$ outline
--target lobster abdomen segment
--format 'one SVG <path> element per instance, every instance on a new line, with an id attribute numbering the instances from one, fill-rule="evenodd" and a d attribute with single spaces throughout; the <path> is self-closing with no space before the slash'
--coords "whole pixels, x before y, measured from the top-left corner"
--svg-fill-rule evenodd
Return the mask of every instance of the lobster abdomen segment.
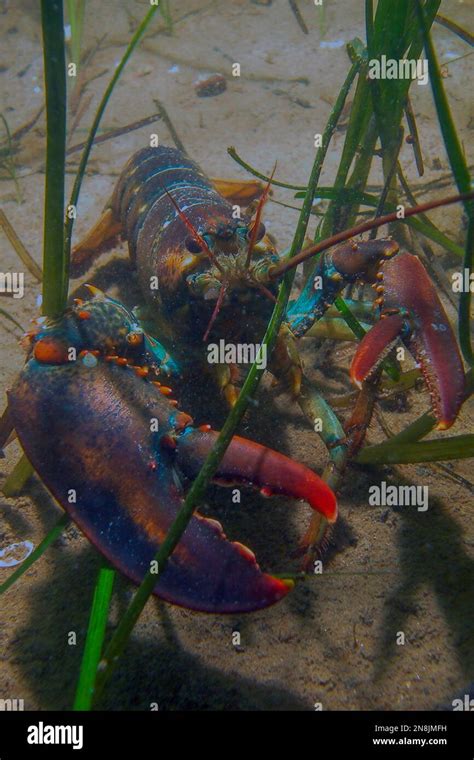
<path id="1" fill-rule="evenodd" d="M 133 155 L 126 166 L 112 196 L 111 207 L 115 218 L 121 221 L 132 258 L 137 257 L 137 248 L 147 243 L 146 254 L 151 254 L 148 245 L 150 241 L 155 252 L 183 241 L 190 233 L 167 195 L 172 195 L 180 209 L 199 232 L 203 233 L 211 218 L 215 225 L 224 224 L 235 228 L 236 224 L 232 217 L 232 207 L 217 191 L 195 162 L 183 155 L 179 150 L 163 146 L 156 148 L 145 148 Z"/>

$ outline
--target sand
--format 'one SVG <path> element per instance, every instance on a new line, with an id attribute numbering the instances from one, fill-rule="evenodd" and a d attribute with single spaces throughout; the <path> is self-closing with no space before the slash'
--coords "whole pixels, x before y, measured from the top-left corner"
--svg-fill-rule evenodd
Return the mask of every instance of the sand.
<path id="1" fill-rule="evenodd" d="M 340 517 L 321 575 L 312 575 L 281 603 L 270 609 L 238 617 L 198 614 L 150 600 L 101 706 L 111 710 L 147 710 L 155 702 L 161 710 L 313 710 L 316 703 L 326 710 L 450 709 L 453 698 L 467 693 L 474 678 L 474 543 L 471 488 L 440 468 L 429 466 L 350 467 L 339 495 Z M 211 176 L 246 177 L 245 172 L 228 157 L 226 147 L 234 144 L 245 160 L 268 173 L 277 160 L 277 177 L 296 184 L 305 184 L 314 156 L 314 134 L 322 131 L 349 66 L 344 44 L 355 36 L 364 37 L 363 2 L 326 3 L 324 20 L 311 3 L 299 3 L 310 32 L 305 36 L 286 2 L 260 3 L 241 0 L 214 2 L 173 2 L 174 35 L 168 35 L 157 21 L 127 67 L 107 109 L 103 126 L 114 130 L 156 112 L 154 98 L 160 98 L 189 152 Z M 23 698 L 26 709 L 67 709 L 71 708 L 100 557 L 72 525 L 2 599 L 0 638 L 0 698 Z M 284 498 L 267 501 L 245 489 L 240 507 L 232 504 L 231 491 L 211 487 L 204 508 L 222 521 L 229 536 L 252 547 L 263 568 L 279 572 L 299 569 L 291 555 L 310 518 L 307 506 Z M 1 3 L 3 34 L 0 50 L 1 108 L 12 132 L 31 119 L 43 103 L 41 33 L 37 3 L 24 0 L 23 4 Z M 69 145 L 83 141 L 100 96 L 146 3 L 91 1 L 87 5 L 83 47 L 93 51 L 81 74 L 88 82 L 78 105 L 80 118 Z M 37 262 L 41 263 L 45 126 L 44 114 L 22 139 L 15 161 L 20 197 L 12 180 L 1 179 L 1 206 Z M 326 451 L 295 404 L 264 381 L 257 406 L 240 431 L 322 472 Z M 165 145 L 173 142 L 163 121 L 94 147 L 80 200 L 75 234 L 78 238 L 94 222 L 127 158 L 156 132 Z M 20 498 L 1 498 L 0 549 L 23 540 L 37 545 L 59 516 L 59 508 L 35 477 Z M 410 145 L 403 146 L 402 162 L 414 187 L 448 178 L 444 188 L 418 196 L 424 199 L 454 192 L 429 87 L 413 85 L 412 95 L 426 168 L 424 178 L 418 178 Z M 329 388 L 329 396 L 348 391 L 347 367 L 353 348 L 344 342 L 317 356 L 313 340 L 306 340 L 302 349 L 309 375 Z M 472 73 L 472 57 L 450 63 L 445 82 L 461 140 L 472 163 L 473 112 L 467 84 Z M 382 481 L 394 484 L 410 483 L 429 486 L 429 510 L 370 506 L 369 487 Z M 115 251 L 118 266 L 102 259 L 87 279 L 132 303 L 138 294 L 123 246 Z M 0 316 L 1 340 L 0 387 L 8 389 L 24 360 L 17 328 Z M 428 393 L 421 389 L 401 401 L 383 404 L 384 417 L 393 430 L 399 430 L 429 407 Z M 221 425 L 226 409 L 208 386 L 184 395 L 196 420 Z M 1 305 L 25 327 L 38 312 L 39 285 L 28 272 L 23 299 L 1 298 Z M 270 202 L 265 212 L 266 224 L 282 249 L 290 243 L 298 212 Z M 442 64 L 468 52 L 467 44 L 437 25 L 433 36 Z M 432 213 L 431 218 L 459 245 L 465 233 L 459 207 Z M 216 73 L 227 76 L 227 90 L 215 97 L 197 98 L 194 86 L 199 76 Z M 112 630 L 134 589 L 127 581 L 117 578 L 109 626 Z M 333 182 L 345 133 L 344 127 L 336 133 L 323 171 L 322 184 Z M 444 2 L 441 10 L 460 24 L 469 25 L 469 3 Z M 4 235 L 0 236 L 2 271 L 19 271 L 19 262 Z M 0 461 L 0 477 L 3 481 L 19 458 L 19 445 L 11 444 Z M 472 432 L 472 404 L 466 404 L 451 434 Z M 448 275 L 461 265 L 435 245 L 437 260 Z M 447 465 L 453 474 L 471 479 L 470 459 Z M 273 199 L 296 205 L 291 191 L 276 190 Z M 384 440 L 375 418 L 369 431 L 369 442 Z M 78 160 L 78 153 L 69 155 L 68 189 Z M 232 78 L 231 65 L 241 64 L 241 78 Z M 240 632 L 240 647 L 234 647 L 232 633 Z M 0 568 L 0 583 L 12 571 Z M 69 645 L 71 631 L 76 633 L 76 645 Z M 378 169 L 369 182 L 380 183 Z"/>

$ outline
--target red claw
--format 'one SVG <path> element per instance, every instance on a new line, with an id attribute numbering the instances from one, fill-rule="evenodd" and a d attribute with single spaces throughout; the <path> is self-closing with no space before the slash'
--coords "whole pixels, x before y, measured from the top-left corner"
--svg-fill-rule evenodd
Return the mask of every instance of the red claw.
<path id="1" fill-rule="evenodd" d="M 185 412 L 177 411 L 166 386 L 157 387 L 150 372 L 140 371 L 148 366 L 148 354 L 135 351 L 133 358 L 105 355 L 89 345 L 92 336 L 102 335 L 102 327 L 110 325 L 111 335 L 105 333 L 103 344 L 117 345 L 117 334 L 111 330 L 118 317 L 133 324 L 135 316 L 118 303 L 98 298 L 79 307 L 91 314 L 78 332 L 74 313 L 67 311 L 62 319 L 50 323 L 36 342 L 34 352 L 8 393 L 8 414 L 26 454 L 48 489 L 89 539 L 116 568 L 138 584 L 143 579 L 182 506 L 184 495 L 181 472 L 193 479 L 216 440 L 217 434 L 206 425 L 197 430 L 191 427 L 192 419 Z M 294 585 L 292 580 L 275 578 L 261 570 L 251 549 L 227 539 L 220 524 L 195 513 L 191 517 L 182 536 L 157 578 L 154 591 L 160 598 L 191 609 L 216 613 L 242 613 L 264 608 L 284 597 Z M 266 494 L 277 493 L 305 499 L 332 523 L 337 515 L 335 495 L 313 471 L 259 444 L 235 436 L 216 472 L 217 482 L 254 484 Z M 76 348 L 77 357 L 94 355 L 94 361 L 67 361 L 67 346 Z M 75 495 L 74 501 L 68 500 L 71 490 Z M 157 423 L 151 430 L 150 419 Z"/>
<path id="2" fill-rule="evenodd" d="M 280 494 L 307 501 L 314 510 L 319 512 L 331 523 L 337 519 L 337 504 L 335 495 L 328 485 L 312 470 L 273 450 L 244 438 L 234 436 L 219 466 L 215 478 L 217 482 L 226 484 L 243 483 L 251 484 L 261 489 L 264 495 Z M 191 430 L 179 437 L 177 451 L 177 460 L 187 476 L 195 478 L 205 459 L 215 444 L 218 435 L 216 431 Z"/>
<path id="3" fill-rule="evenodd" d="M 437 430 L 448 429 L 455 420 L 464 398 L 465 384 L 463 365 L 454 334 L 437 292 L 423 266 L 417 257 L 408 253 L 402 253 L 384 262 L 382 268 L 382 319 L 368 332 L 359 345 L 351 365 L 351 377 L 357 385 L 366 379 L 390 349 L 398 337 L 402 338 L 419 363 L 431 396 L 434 413 L 437 419 Z"/>
<path id="4" fill-rule="evenodd" d="M 352 362 L 350 370 L 350 376 L 353 383 L 360 387 L 363 381 L 367 379 L 383 359 L 389 352 L 400 336 L 404 323 L 404 318 L 398 314 L 393 314 L 382 319 L 366 334 L 360 343 Z"/>

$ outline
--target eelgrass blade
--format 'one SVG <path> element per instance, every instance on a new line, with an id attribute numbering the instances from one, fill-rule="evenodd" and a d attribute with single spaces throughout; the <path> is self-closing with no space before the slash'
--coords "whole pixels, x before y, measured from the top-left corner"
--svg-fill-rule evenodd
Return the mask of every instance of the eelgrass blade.
<path id="1" fill-rule="evenodd" d="M 369 446 L 361 450 L 355 458 L 356 462 L 360 464 L 405 464 L 454 460 L 474 457 L 474 435 L 460 435 L 438 440 L 402 444 L 389 441 L 378 445 Z"/>
<path id="2" fill-rule="evenodd" d="M 428 61 L 431 86 L 434 101 L 438 116 L 439 124 L 448 157 L 457 187 L 462 194 L 468 192 L 472 187 L 471 177 L 453 119 L 443 84 L 437 59 L 427 23 L 424 9 L 421 3 L 417 0 L 416 6 L 424 43 L 426 57 Z M 467 292 L 461 292 L 459 310 L 459 339 L 464 358 L 470 366 L 474 366 L 474 358 L 470 338 L 470 314 L 471 292 L 467 288 Z M 469 226 L 464 261 L 464 268 L 468 270 L 469 276 L 474 263 L 474 205 L 472 201 L 465 201 L 465 209 L 469 222 Z"/>
<path id="3" fill-rule="evenodd" d="M 65 305 L 65 294 L 67 290 L 67 267 L 63 251 L 64 194 L 66 128 L 66 87 L 63 7 L 59 0 L 42 0 L 41 5 L 45 91 L 46 95 L 46 122 L 47 126 L 43 252 L 42 311 L 46 316 L 55 316 L 61 313 Z M 34 470 L 23 455 L 14 470 L 7 479 L 3 491 L 5 495 L 17 495 Z"/>
<path id="4" fill-rule="evenodd" d="M 431 412 L 427 412 L 411 423 L 403 430 L 390 439 L 390 443 L 409 443 L 419 440 L 428 434 L 436 426 L 436 419 Z M 465 399 L 469 398 L 474 392 L 474 370 L 470 369 L 465 376 Z"/>
<path id="5" fill-rule="evenodd" d="M 171 35 L 174 33 L 174 27 L 169 0 L 160 0 L 158 4 L 160 8 L 161 14 L 166 25 L 168 33 Z"/>
<path id="6" fill-rule="evenodd" d="M 29 461 L 23 454 L 11 472 L 3 485 L 2 492 L 6 498 L 11 498 L 18 496 L 23 489 L 25 484 L 33 473 L 33 469 Z"/>
<path id="7" fill-rule="evenodd" d="M 460 347 L 465 360 L 472 367 L 474 364 L 474 355 L 472 350 L 470 329 L 471 321 L 471 291 L 469 287 L 468 289 L 460 294 L 458 329 Z M 468 224 L 464 262 L 464 269 L 467 273 L 469 283 L 474 269 L 474 214 L 471 214 Z"/>
<path id="8" fill-rule="evenodd" d="M 474 46 L 474 35 L 467 30 L 457 24 L 450 19 L 438 13 L 434 21 L 448 29 L 470 45 L 470 46 Z"/>
<path id="9" fill-rule="evenodd" d="M 65 306 L 65 291 L 67 280 L 67 267 L 63 253 L 64 193 L 66 130 L 66 85 L 63 7 L 61 0 L 42 0 L 41 9 L 43 41 L 44 74 L 46 98 L 46 117 L 47 131 L 43 262 L 43 314 L 50 316 L 59 315 Z"/>
<path id="10" fill-rule="evenodd" d="M 4 583 L 0 585 L 0 594 L 2 594 L 10 588 L 43 554 L 46 550 L 61 534 L 69 522 L 69 517 L 64 514 L 57 522 L 33 552 L 29 556 L 9 577 Z"/>
<path id="11" fill-rule="evenodd" d="M 69 21 L 71 29 L 71 61 L 75 63 L 78 70 L 80 65 L 81 49 L 86 0 L 66 0 Z"/>
<path id="12" fill-rule="evenodd" d="M 109 611 L 109 607 L 116 573 L 110 567 L 102 567 L 99 572 L 95 588 L 84 650 L 73 710 L 78 711 L 90 710 L 94 696 L 94 687 L 97 670 L 101 656 Z"/>

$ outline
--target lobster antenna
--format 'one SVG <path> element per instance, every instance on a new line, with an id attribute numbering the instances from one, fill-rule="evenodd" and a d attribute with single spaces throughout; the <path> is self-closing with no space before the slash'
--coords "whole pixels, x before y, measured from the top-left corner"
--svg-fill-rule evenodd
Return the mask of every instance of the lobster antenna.
<path id="1" fill-rule="evenodd" d="M 227 288 L 227 284 L 222 284 L 218 296 L 213 312 L 206 330 L 203 337 L 203 341 L 206 341 L 208 337 L 214 323 L 218 315 L 221 308 L 222 304 Z"/>
<path id="2" fill-rule="evenodd" d="M 165 187 L 164 189 L 166 194 L 176 210 L 180 218 L 189 230 L 194 238 L 202 248 L 207 256 L 220 272 L 223 274 L 224 270 L 217 260 L 216 256 L 211 250 L 209 246 L 205 240 L 196 229 L 192 223 L 181 209 L 180 209 L 178 204 L 170 193 Z"/>
<path id="3" fill-rule="evenodd" d="M 257 283 L 256 282 L 255 287 L 259 290 L 270 300 L 276 304 L 277 300 L 273 293 L 261 283 Z"/>
<path id="4" fill-rule="evenodd" d="M 401 219 L 397 211 L 364 222 L 347 230 L 338 233 L 316 244 L 306 248 L 289 260 L 284 261 L 269 272 L 270 279 L 275 279 L 306 260 L 311 257 L 337 244 L 345 241 L 355 236 L 375 228 Z M 474 192 L 471 192 L 452 196 L 418 205 L 411 208 L 405 209 L 403 219 L 438 207 L 452 204 L 458 202 L 472 200 L 474 199 Z"/>
<path id="5" fill-rule="evenodd" d="M 254 223 L 252 227 L 248 250 L 247 253 L 245 268 L 249 268 L 251 258 L 257 235 L 264 206 L 267 200 L 274 174 L 276 169 L 277 163 L 275 162 L 270 178 L 259 200 L 256 211 Z"/>

